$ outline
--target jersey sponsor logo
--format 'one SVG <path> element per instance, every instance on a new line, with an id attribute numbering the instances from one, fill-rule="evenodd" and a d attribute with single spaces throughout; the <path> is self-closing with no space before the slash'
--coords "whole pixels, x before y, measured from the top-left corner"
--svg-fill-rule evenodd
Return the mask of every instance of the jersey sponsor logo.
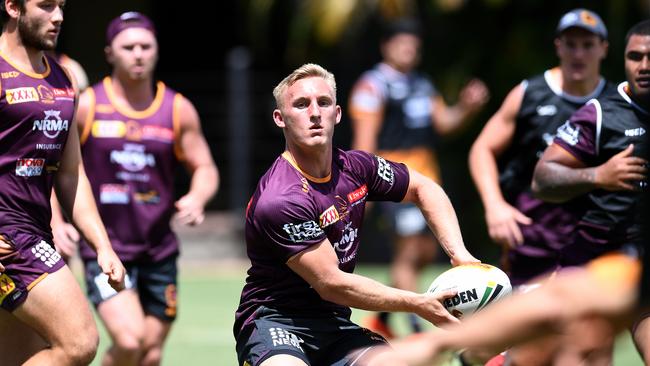
<path id="1" fill-rule="evenodd" d="M 156 167 L 156 162 L 155 157 L 152 153 L 147 153 L 144 145 L 129 143 L 125 143 L 123 149 L 124 150 L 112 150 L 110 154 L 110 162 L 118 164 L 128 171 L 135 172 L 139 171 L 147 167 Z"/>
<path id="2" fill-rule="evenodd" d="M 351 248 L 358 236 L 358 228 L 353 227 L 351 223 L 348 223 L 342 231 L 341 239 L 333 243 L 333 246 L 337 252 L 345 253 Z"/>
<path id="3" fill-rule="evenodd" d="M 18 176 L 40 176 L 45 165 L 45 159 L 39 158 L 22 158 L 17 160 L 16 165 L 15 174 Z"/>
<path id="4" fill-rule="evenodd" d="M 6 99 L 8 104 L 16 104 L 30 102 L 35 102 L 39 101 L 39 96 L 35 88 L 31 87 L 20 87 L 22 88 L 6 89 Z"/>
<path id="5" fill-rule="evenodd" d="M 115 184 L 101 184 L 99 191 L 99 199 L 100 203 L 105 204 L 128 204 L 130 200 L 129 197 L 129 188 L 127 185 Z"/>
<path id="6" fill-rule="evenodd" d="M 580 127 L 573 125 L 570 121 L 566 121 L 563 125 L 558 128 L 556 136 L 570 145 L 575 146 L 579 141 Z"/>
<path id="7" fill-rule="evenodd" d="M 16 289 L 16 286 L 14 282 L 8 275 L 4 273 L 0 275 L 0 305 L 4 300 L 4 299 Z"/>
<path id="8" fill-rule="evenodd" d="M 557 112 L 557 107 L 554 105 L 540 105 L 536 107 L 536 111 L 539 116 L 552 116 L 556 114 Z"/>
<path id="9" fill-rule="evenodd" d="M 348 193 L 347 198 L 351 205 L 352 204 L 366 197 L 366 196 L 368 192 L 367 185 L 365 184 L 360 187 L 352 192 Z"/>
<path id="10" fill-rule="evenodd" d="M 291 332 L 283 328 L 279 327 L 269 327 L 269 333 L 271 337 L 271 340 L 274 347 L 283 346 L 291 346 L 299 350 L 304 353 L 304 351 L 301 346 L 301 343 L 305 343 L 302 339 Z"/>
<path id="11" fill-rule="evenodd" d="M 96 138 L 123 138 L 126 134 L 126 126 L 123 121 L 115 120 L 95 120 L 92 125 L 91 132 L 92 136 Z"/>
<path id="12" fill-rule="evenodd" d="M 51 268 L 58 262 L 61 260 L 61 256 L 51 245 L 46 242 L 42 240 L 41 242 L 34 246 L 31 250 L 32 254 L 38 259 L 39 259 L 47 266 Z"/>
<path id="13" fill-rule="evenodd" d="M 55 102 L 55 97 L 54 93 L 50 88 L 46 86 L 41 84 L 37 88 L 38 93 L 40 97 L 42 103 L 51 104 Z"/>
<path id="14" fill-rule="evenodd" d="M 289 236 L 290 240 L 296 243 L 302 242 L 308 240 L 314 239 L 324 235 L 324 232 L 318 224 L 315 221 L 311 220 L 305 222 L 296 224 L 292 223 L 284 224 L 283 229 Z"/>
<path id="15" fill-rule="evenodd" d="M 320 215 L 320 228 L 324 228 L 338 221 L 339 219 L 339 215 L 337 210 L 335 206 L 333 205 L 332 205 Z"/>
<path id="16" fill-rule="evenodd" d="M 625 136 L 631 137 L 635 137 L 644 135 L 646 131 L 644 128 L 640 127 L 639 128 L 629 129 L 625 130 Z"/>
<path id="17" fill-rule="evenodd" d="M 309 192 L 309 188 L 310 186 L 306 178 L 302 176 L 301 175 L 300 179 L 302 186 L 302 190 L 304 193 L 308 193 Z"/>
<path id="18" fill-rule="evenodd" d="M 75 95 L 75 93 L 73 89 L 69 88 L 54 88 L 52 89 L 55 99 L 59 100 L 64 99 L 64 100 L 73 99 Z"/>
<path id="19" fill-rule="evenodd" d="M 69 127 L 69 120 L 62 120 L 60 116 L 61 111 L 55 110 L 44 110 L 45 116 L 43 120 L 35 120 L 33 123 L 33 131 L 36 130 L 42 131 L 45 136 L 49 138 L 55 138 L 59 135 L 61 131 L 68 131 Z"/>
<path id="20" fill-rule="evenodd" d="M 174 134 L 172 129 L 164 127 L 152 125 L 144 125 L 141 129 L 141 138 L 145 140 L 152 140 L 166 142 L 171 142 L 174 138 Z"/>
<path id="21" fill-rule="evenodd" d="M 6 72 L 2 72 L 0 75 L 1 78 L 4 79 L 16 78 L 17 77 L 21 74 L 20 73 L 16 71 L 10 71 Z"/>
<path id="22" fill-rule="evenodd" d="M 159 193 L 155 190 L 150 190 L 146 192 L 135 192 L 134 195 L 134 200 L 137 202 L 147 204 L 156 204 L 160 203 L 160 197 Z"/>
<path id="23" fill-rule="evenodd" d="M 34 147 L 38 150 L 61 150 L 62 148 L 62 144 L 47 144 L 37 143 Z"/>
<path id="24" fill-rule="evenodd" d="M 394 173 L 391 166 L 386 160 L 379 156 L 375 156 L 378 162 L 378 168 L 377 172 L 378 176 L 388 183 L 392 186 L 394 182 Z"/>

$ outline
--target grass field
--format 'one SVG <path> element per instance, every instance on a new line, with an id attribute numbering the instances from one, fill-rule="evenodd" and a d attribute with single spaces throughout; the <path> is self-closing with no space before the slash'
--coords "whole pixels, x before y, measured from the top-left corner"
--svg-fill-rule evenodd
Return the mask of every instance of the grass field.
<path id="1" fill-rule="evenodd" d="M 225 366 L 237 365 L 231 328 L 241 289 L 243 285 L 246 268 L 236 266 L 216 264 L 212 267 L 197 267 L 186 265 L 182 266 L 179 289 L 179 316 L 170 336 L 165 350 L 163 366 L 198 366 L 202 365 Z M 629 366 L 642 365 L 627 332 L 619 337 L 616 348 L 614 365 Z M 357 272 L 384 282 L 387 278 L 386 266 L 359 266 Z M 398 333 L 405 334 L 406 317 L 399 313 L 392 321 Z M 439 266 L 433 266 L 422 278 L 431 280 L 444 268 Z M 109 340 L 101 327 L 102 332 L 100 344 L 100 355 L 109 344 Z M 352 318 L 357 321 L 367 313 L 361 311 L 355 311 Z M 100 365 L 99 355 L 92 365 Z M 446 362 L 446 366 L 456 365 L 456 362 Z M 428 280 L 423 280 L 422 287 L 426 288 Z"/>

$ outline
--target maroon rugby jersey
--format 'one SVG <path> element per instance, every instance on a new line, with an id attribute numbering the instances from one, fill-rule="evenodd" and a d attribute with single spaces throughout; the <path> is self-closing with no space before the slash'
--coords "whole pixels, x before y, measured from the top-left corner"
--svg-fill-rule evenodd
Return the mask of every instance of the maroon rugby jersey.
<path id="1" fill-rule="evenodd" d="M 321 179 L 309 176 L 297 167 L 288 153 L 278 158 L 260 181 L 247 209 L 245 233 L 247 252 L 251 264 L 236 315 L 234 330 L 236 336 L 261 305 L 294 313 L 327 314 L 336 313 L 349 318 L 350 308 L 323 300 L 307 282 L 289 268 L 286 263 L 291 257 L 326 239 L 332 244 L 339 261 L 339 269 L 351 273 L 355 268 L 366 201 L 401 201 L 407 192 L 409 176 L 407 167 L 361 151 L 344 151 L 335 149 L 333 153 L 332 170 L 330 177 Z"/>
<path id="2" fill-rule="evenodd" d="M 83 161 L 103 221 L 114 249 L 122 261 L 145 260 L 158 261 L 178 252 L 178 241 L 170 226 L 170 220 L 174 212 L 174 178 L 179 152 L 176 140 L 178 125 L 178 105 L 182 95 L 166 87 L 162 82 L 158 82 L 155 99 L 146 110 L 136 111 L 116 102 L 111 77 L 107 78 L 86 90 L 94 100 L 81 136 Z M 85 259 L 94 258 L 95 254 L 85 242 L 81 247 L 81 256 Z"/>
<path id="3" fill-rule="evenodd" d="M 50 197 L 54 180 L 54 175 L 58 170 L 62 154 L 73 118 L 75 94 L 70 80 L 62 68 L 51 57 L 45 56 L 46 70 L 42 75 L 22 70 L 0 53 L 0 234 L 10 238 L 21 232 L 40 236 L 51 241 L 51 230 L 50 226 L 51 214 Z"/>

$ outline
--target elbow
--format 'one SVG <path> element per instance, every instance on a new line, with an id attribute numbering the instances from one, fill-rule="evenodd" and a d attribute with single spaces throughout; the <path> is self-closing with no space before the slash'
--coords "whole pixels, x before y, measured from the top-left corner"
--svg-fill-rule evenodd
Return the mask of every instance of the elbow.
<path id="1" fill-rule="evenodd" d="M 544 181 L 535 175 L 533 178 L 531 185 L 531 190 L 534 197 L 542 200 L 546 202 L 559 204 L 567 201 L 568 200 L 555 194 L 555 190 L 544 182 Z"/>
<path id="2" fill-rule="evenodd" d="M 340 280 L 336 280 L 337 276 L 328 276 L 328 277 L 321 279 L 316 283 L 311 285 L 314 289 L 319 295 L 323 300 L 341 305 L 345 305 L 345 290 L 346 286 L 344 281 Z"/>

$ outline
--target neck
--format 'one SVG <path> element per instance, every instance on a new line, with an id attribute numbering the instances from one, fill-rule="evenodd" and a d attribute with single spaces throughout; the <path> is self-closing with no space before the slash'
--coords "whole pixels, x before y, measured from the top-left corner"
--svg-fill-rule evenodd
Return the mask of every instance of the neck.
<path id="1" fill-rule="evenodd" d="M 580 81 L 572 81 L 564 74 L 560 68 L 555 68 L 552 73 L 554 77 L 559 83 L 563 92 L 575 96 L 585 96 L 591 94 L 595 90 L 599 83 L 601 78 L 598 74 Z"/>
<path id="2" fill-rule="evenodd" d="M 7 26 L 3 29 L 3 33 L 0 37 L 0 52 L 12 62 L 21 69 L 25 71 L 39 74 L 45 72 L 47 68 L 44 59 L 44 51 L 25 46 L 16 31 L 14 27 Z"/>
<path id="3" fill-rule="evenodd" d="M 138 80 L 131 80 L 127 78 L 121 77 L 114 71 L 111 78 L 113 91 L 115 95 L 126 103 L 134 110 L 143 110 L 149 107 L 155 98 L 155 94 L 153 81 L 151 78 L 147 78 Z"/>
<path id="4" fill-rule="evenodd" d="M 315 178 L 326 178 L 331 174 L 332 158 L 332 151 L 333 149 L 331 144 L 321 149 L 313 149 L 310 151 L 306 149 L 302 149 L 296 146 L 292 146 L 288 144 L 285 151 L 288 152 L 291 158 L 301 171 Z"/>

